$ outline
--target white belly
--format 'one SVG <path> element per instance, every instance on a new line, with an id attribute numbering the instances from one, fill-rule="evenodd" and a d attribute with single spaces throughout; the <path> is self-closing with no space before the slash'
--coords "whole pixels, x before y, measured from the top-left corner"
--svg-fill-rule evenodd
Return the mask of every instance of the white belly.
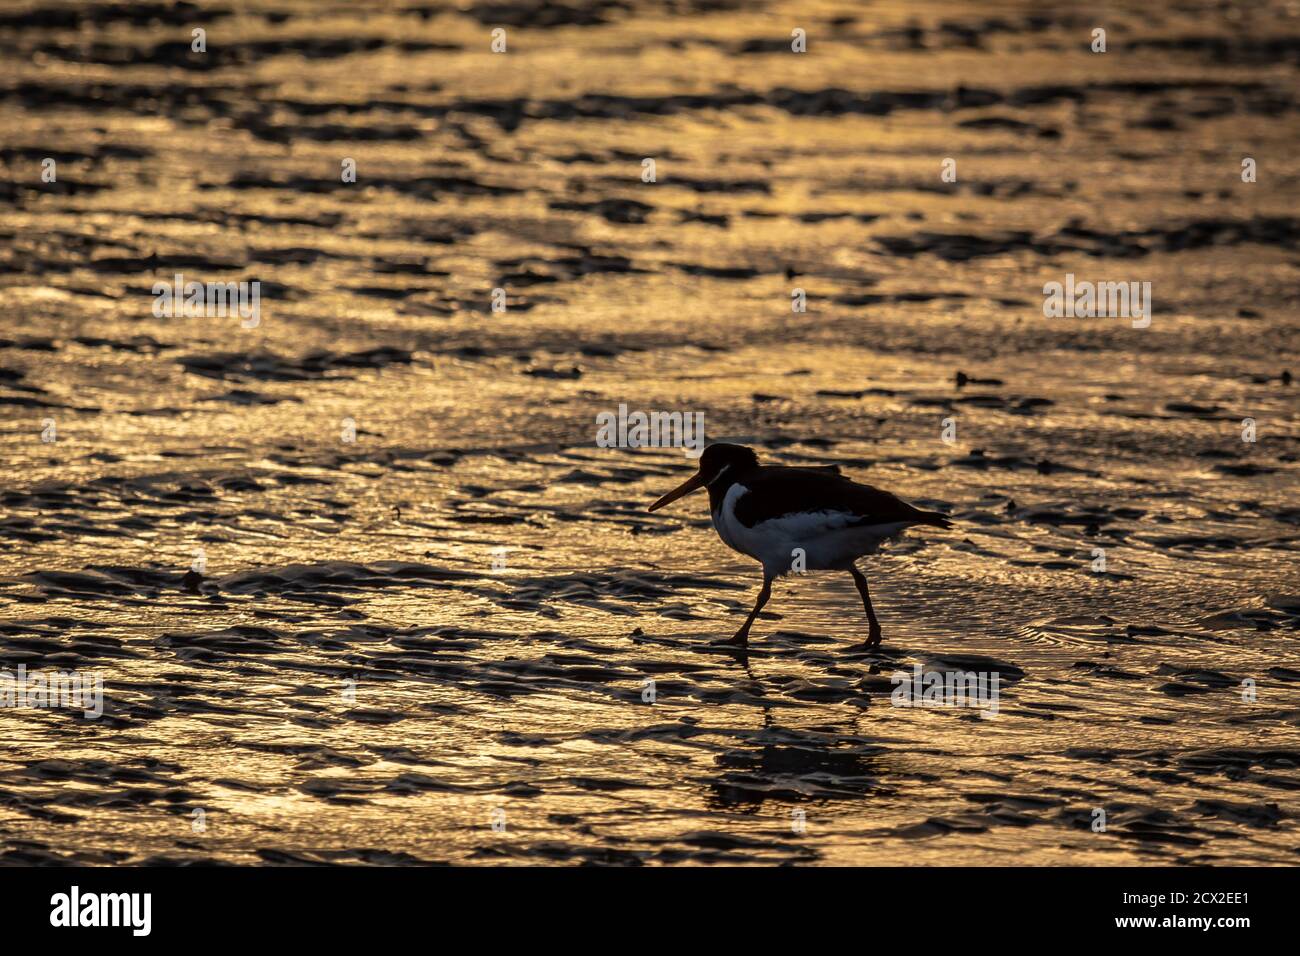
<path id="1" fill-rule="evenodd" d="M 874 552 L 883 541 L 896 535 L 909 526 L 910 522 L 863 526 L 853 523 L 860 519 L 855 515 L 834 511 L 800 513 L 761 522 L 750 529 L 735 518 L 735 505 L 748 489 L 737 482 L 728 491 L 719 510 L 712 515 L 714 526 L 723 542 L 736 551 L 759 560 L 770 577 L 782 575 L 800 567 L 807 570 L 847 569 L 857 557 Z"/>

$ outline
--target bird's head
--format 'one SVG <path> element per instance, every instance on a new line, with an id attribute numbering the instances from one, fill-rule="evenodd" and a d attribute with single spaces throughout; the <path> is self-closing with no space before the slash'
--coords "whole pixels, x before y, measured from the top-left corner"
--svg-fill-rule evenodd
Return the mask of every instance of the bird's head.
<path id="1" fill-rule="evenodd" d="M 708 446 L 700 457 L 697 472 L 686 481 L 651 505 L 648 510 L 653 512 L 699 489 L 708 487 L 727 474 L 734 475 L 757 466 L 758 460 L 754 451 L 746 446 L 726 443 L 715 443 Z"/>

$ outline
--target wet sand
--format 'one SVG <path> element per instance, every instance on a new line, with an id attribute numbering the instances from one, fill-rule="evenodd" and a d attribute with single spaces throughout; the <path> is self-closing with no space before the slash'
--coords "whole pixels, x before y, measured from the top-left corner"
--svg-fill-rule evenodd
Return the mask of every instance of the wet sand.
<path id="1" fill-rule="evenodd" d="M 1157 4 L 1100 18 L 1088 6 L 1003 3 L 604 3 L 412 4 L 381 16 L 279 0 L 253 6 L 171 4 L 0 10 L 0 666 L 102 674 L 105 714 L 0 707 L 0 863 L 1295 864 L 1300 846 L 1300 400 L 1285 373 L 1300 374 L 1300 163 L 1296 149 L 1300 18 L 1283 5 Z M 827 464 L 953 517 L 953 531 L 919 530 L 864 563 L 885 634 L 883 655 L 853 651 L 867 625 L 847 574 L 783 578 L 742 661 L 713 647 L 751 607 L 759 569 L 721 545 L 700 497 L 645 514 L 692 466 L 679 450 L 597 448 L 595 416 L 619 407 L 705 412 L 709 439 L 748 442 L 772 462 Z M 891 674 L 919 665 L 998 671 L 1003 679 L 999 714 L 891 706 Z M 1116 318 L 1044 318 L 1043 284 L 1078 279 L 1152 283 L 1151 327 Z M 154 317 L 152 286 L 179 273 L 200 281 L 261 281 L 261 319 Z M 1093 27 L 1108 28 L 1108 52 L 1088 50 Z M 808 53 L 789 52 L 792 28 L 808 30 Z M 207 29 L 207 53 L 190 52 L 192 28 Z M 489 52 L 494 27 L 507 29 L 507 53 Z M 1258 161 L 1258 182 L 1241 181 L 1242 157 Z"/>

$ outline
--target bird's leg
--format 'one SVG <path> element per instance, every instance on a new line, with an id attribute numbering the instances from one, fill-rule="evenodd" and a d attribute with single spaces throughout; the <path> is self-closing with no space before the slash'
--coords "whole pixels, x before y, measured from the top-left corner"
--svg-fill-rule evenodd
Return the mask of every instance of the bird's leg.
<path id="1" fill-rule="evenodd" d="M 732 638 L 724 643 L 742 646 L 747 646 L 749 631 L 755 619 L 770 597 L 772 578 L 765 573 L 762 586 L 758 594 L 755 606 L 744 623 Z"/>
<path id="2" fill-rule="evenodd" d="M 882 639 L 882 632 L 874 611 L 870 597 L 866 578 L 856 567 L 851 565 L 850 570 L 858 590 L 862 598 L 869 622 L 869 640 L 865 643 L 870 647 L 878 646 Z"/>

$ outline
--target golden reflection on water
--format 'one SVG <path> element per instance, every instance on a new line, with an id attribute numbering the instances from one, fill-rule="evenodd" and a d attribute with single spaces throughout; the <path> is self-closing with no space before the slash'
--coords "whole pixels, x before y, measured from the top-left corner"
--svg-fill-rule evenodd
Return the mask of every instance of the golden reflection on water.
<path id="1" fill-rule="evenodd" d="M 10 187 L 0 208 L 0 404 L 0 666 L 91 669 L 105 676 L 106 717 L 91 722 L 62 711 L 0 709 L 0 858 L 10 862 L 882 863 L 1286 863 L 1295 833 L 1296 406 L 1279 373 L 1296 364 L 1293 66 L 1232 40 L 1221 63 L 1169 38 L 1268 36 L 1286 27 L 1280 8 L 1258 8 L 1240 31 L 1214 9 L 1111 21 L 1144 55 L 1092 55 L 1074 18 L 1034 24 L 1034 5 L 886 4 L 673 12 L 652 3 L 594 25 L 511 30 L 508 55 L 487 53 L 488 25 L 467 14 L 322 16 L 304 4 L 281 26 L 244 12 L 222 20 L 215 70 L 96 61 L 70 33 L 23 26 L 0 70 Z M 700 497 L 651 517 L 643 509 L 688 472 L 678 451 L 596 448 L 594 416 L 619 406 L 705 412 L 709 438 L 747 441 L 778 462 L 828 463 L 956 517 L 955 531 L 916 533 L 866 564 L 890 656 L 877 662 L 845 653 L 866 631 L 847 575 L 782 580 L 743 662 L 708 649 L 750 607 L 758 570 L 715 538 Z M 1012 673 L 997 716 L 890 706 L 890 674 L 954 654 Z M 1121 320 L 1044 320 L 1041 286 L 1065 275 L 1153 283 L 1156 320 L 1140 332 Z M 177 272 L 210 281 L 263 281 L 263 322 L 152 316 L 150 285 Z M 153 46 L 190 25 L 95 27 L 103 43 Z M 367 36 L 393 44 L 342 56 L 296 41 Z M 43 190 L 34 171 L 46 151 L 59 154 L 59 189 Z M 1240 182 L 1239 151 L 1266 159 L 1260 183 Z M 809 29 L 809 54 L 781 52 L 791 22 Z M 201 548 L 206 572 L 198 593 L 180 583 Z M 342 157 L 357 159 L 358 183 L 336 182 Z M 939 181 L 943 158 L 957 158 L 958 183 Z M 1239 440 L 1243 417 L 1260 423 L 1257 443 Z M 239 61 L 267 37 L 293 42 Z M 656 158 L 657 183 L 641 182 L 642 157 Z M 491 289 L 507 290 L 507 312 L 490 311 Z M 957 370 L 989 383 L 954 387 Z"/>

